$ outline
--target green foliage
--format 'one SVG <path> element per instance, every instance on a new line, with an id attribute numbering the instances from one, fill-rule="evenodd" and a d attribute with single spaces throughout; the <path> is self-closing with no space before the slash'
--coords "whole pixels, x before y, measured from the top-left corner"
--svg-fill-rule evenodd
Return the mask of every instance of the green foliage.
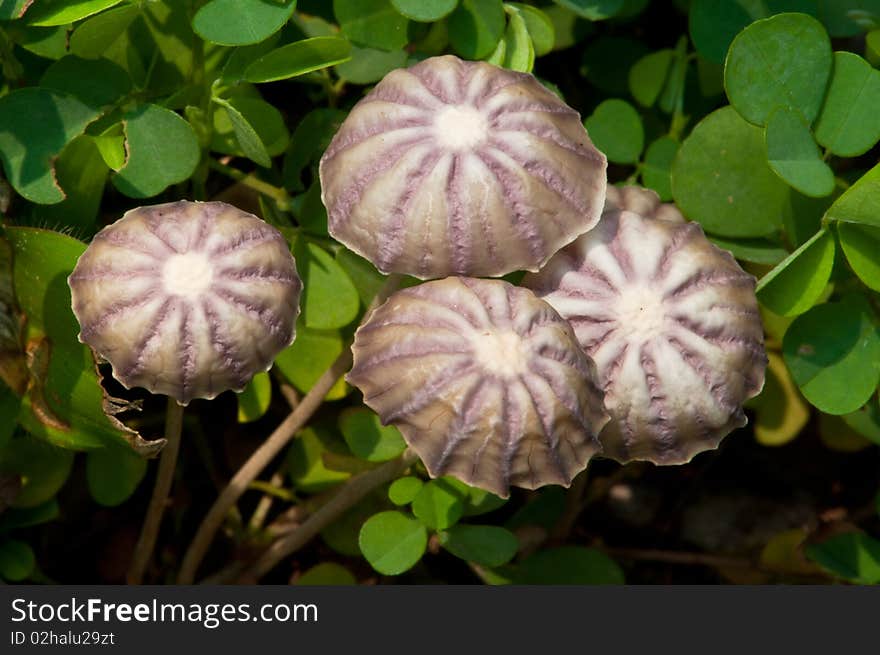
<path id="1" fill-rule="evenodd" d="M 765 392 L 751 404 L 755 438 L 761 445 L 787 444 L 802 431 L 851 433 L 857 445 L 880 444 L 880 320 L 880 165 L 876 165 L 880 132 L 880 2 L 873 0 L 694 0 L 663 5 L 636 0 L 333 0 L 236 0 L 178 1 L 66 0 L 44 2 L 0 1 L 0 213 L 5 218 L 0 253 L 0 473 L 22 483 L 9 510 L 0 503 L 0 577 L 10 581 L 34 580 L 39 571 L 25 528 L 55 520 L 67 506 L 57 500 L 78 483 L 103 507 L 122 506 L 141 485 L 159 442 L 149 442 L 115 418 L 136 405 L 109 397 L 91 352 L 79 342 L 65 280 L 88 238 L 127 209 L 146 201 L 222 198 L 259 212 L 287 237 L 305 285 L 296 342 L 278 356 L 272 375 L 306 394 L 347 347 L 361 317 L 386 280 L 374 266 L 330 238 L 318 178 L 318 161 L 352 105 L 389 71 L 438 54 L 450 53 L 540 75 L 539 79 L 581 113 L 591 139 L 609 158 L 610 184 L 641 183 L 671 202 L 759 278 L 758 293 L 771 353 Z M 297 584 L 355 584 L 364 566 L 332 559 L 362 557 L 383 575 L 401 575 L 423 560 L 418 579 L 450 566 L 493 583 L 621 583 L 624 571 L 593 544 L 604 524 L 586 525 L 590 540 L 549 541 L 567 509 L 563 490 L 552 488 L 504 499 L 448 478 L 431 480 L 415 465 L 322 530 L 321 561 L 293 577 Z M 404 453 L 404 440 L 339 379 L 314 421 L 289 445 L 275 504 L 301 503 L 308 515 L 358 473 L 377 469 Z M 847 533 L 806 547 L 807 556 L 834 577 L 857 583 L 879 582 L 877 541 L 863 533 Z M 238 439 L 289 408 L 261 372 L 231 404 L 229 439 Z M 257 521 L 232 533 L 241 553 L 262 550 L 270 533 Z M 148 411 L 124 421 L 157 435 L 157 416 Z M 196 419 L 212 413 L 193 403 Z M 226 442 L 218 452 L 239 456 Z"/>

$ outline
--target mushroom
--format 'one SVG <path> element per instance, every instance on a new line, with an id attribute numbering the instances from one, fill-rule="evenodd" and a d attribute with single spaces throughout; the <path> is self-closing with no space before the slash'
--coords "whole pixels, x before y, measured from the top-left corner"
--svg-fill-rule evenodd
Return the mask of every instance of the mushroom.
<path id="1" fill-rule="evenodd" d="M 78 261 L 69 279 L 73 311 L 82 329 L 78 338 L 111 363 L 114 377 L 126 387 L 143 387 L 153 393 L 168 395 L 185 407 L 193 398 L 211 398 L 228 389 L 241 391 L 256 372 L 267 370 L 278 353 L 294 341 L 301 283 L 287 244 L 279 231 L 253 215 L 221 202 L 178 202 L 132 209 L 118 221 L 100 231 Z"/>
<path id="2" fill-rule="evenodd" d="M 407 274 L 426 279 L 450 275 L 499 276 L 518 270 L 538 271 L 556 251 L 593 227 L 599 219 L 605 195 L 607 158 L 592 145 L 577 112 L 540 84 L 532 75 L 507 70 L 484 62 L 470 62 L 449 55 L 429 58 L 411 67 L 390 72 L 352 110 L 325 151 L 319 166 L 323 200 L 328 211 L 330 235 L 370 261 L 381 271 Z"/>
<path id="3" fill-rule="evenodd" d="M 549 483 L 567 486 L 599 449 L 596 436 L 608 418 L 603 408 L 594 365 L 580 348 L 570 326 L 548 305 L 529 291 L 503 281 L 456 277 L 426 283 L 399 291 L 373 312 L 356 333 L 353 348 L 354 366 L 346 379 L 363 391 L 365 403 L 376 411 L 384 424 L 394 423 L 434 477 L 450 473 L 464 482 L 507 497 L 510 484 L 532 489 Z"/>
<path id="4" fill-rule="evenodd" d="M 79 339 L 111 364 L 114 377 L 127 388 L 138 387 L 169 396 L 166 437 L 153 494 L 128 577 L 130 584 L 140 583 L 152 552 L 173 476 L 181 432 L 183 407 L 195 398 L 211 398 L 228 389 L 241 391 L 256 372 L 267 370 L 278 353 L 293 342 L 302 286 L 287 244 L 278 231 L 255 216 L 224 203 L 182 201 L 133 209 L 98 233 L 78 261 L 68 280 L 74 313 L 81 327 Z"/>
<path id="5" fill-rule="evenodd" d="M 528 274 L 523 282 L 571 323 L 582 347 L 596 364 L 611 419 L 600 436 L 605 455 L 621 462 L 640 459 L 662 464 L 684 464 L 700 451 L 715 448 L 730 431 L 747 423 L 741 404 L 762 390 L 766 363 L 762 326 L 755 294 L 755 279 L 742 270 L 729 252 L 721 250 L 708 241 L 698 224 L 650 218 L 627 209 L 634 206 L 653 215 L 675 216 L 676 212 L 651 201 L 651 192 L 642 190 L 613 198 L 598 227 L 558 253 L 539 274 Z"/>

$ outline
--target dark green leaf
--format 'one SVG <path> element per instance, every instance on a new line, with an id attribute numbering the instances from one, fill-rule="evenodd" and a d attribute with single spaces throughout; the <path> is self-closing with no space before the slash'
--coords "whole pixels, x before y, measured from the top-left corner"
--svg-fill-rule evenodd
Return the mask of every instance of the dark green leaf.
<path id="1" fill-rule="evenodd" d="M 318 585 L 322 586 L 331 585 L 355 585 L 356 581 L 355 577 L 348 569 L 341 565 L 334 562 L 323 562 L 312 567 L 303 573 L 300 577 L 295 580 L 293 584 L 302 586 L 311 585 Z"/>
<path id="2" fill-rule="evenodd" d="M 350 60 L 336 66 L 336 73 L 343 79 L 356 84 L 370 84 L 378 81 L 393 69 L 404 67 L 408 58 L 408 54 L 405 50 L 389 51 L 367 48 L 353 47 Z"/>
<path id="3" fill-rule="evenodd" d="M 603 20 L 611 17 L 618 13 L 622 8 L 624 4 L 624 0 L 552 0 L 557 4 L 570 10 L 580 17 L 593 21 Z"/>
<path id="4" fill-rule="evenodd" d="M 860 435 L 880 446 L 880 405 L 872 400 L 860 409 L 852 413 L 846 414 L 841 417 L 846 425 Z"/>
<path id="5" fill-rule="evenodd" d="M 81 135 L 73 140 L 64 150 L 55 162 L 56 176 L 60 185 L 65 189 L 67 196 L 62 202 L 44 207 L 40 214 L 46 221 L 55 221 L 60 225 L 76 226 L 82 234 L 92 234 L 96 228 L 95 223 L 101 203 L 109 170 L 96 145 L 95 140 L 86 135 Z"/>
<path id="6" fill-rule="evenodd" d="M 806 312 L 819 300 L 829 280 L 833 266 L 835 254 L 835 244 L 833 236 L 826 230 L 822 229 L 761 279 L 756 290 L 759 301 L 766 307 L 780 316 L 794 316 Z"/>
<path id="7" fill-rule="evenodd" d="M 89 348 L 77 340 L 79 328 L 71 309 L 71 301 L 67 278 L 86 245 L 70 237 L 47 230 L 11 226 L 5 231 L 14 251 L 14 277 L 17 300 L 28 320 L 26 337 L 32 357 L 30 362 L 32 385 L 23 403 L 19 419 L 24 427 L 34 434 L 68 448 L 87 449 L 105 446 L 108 440 L 128 444 L 142 454 L 154 454 L 163 442 L 148 442 L 105 411 L 113 400 L 105 394 L 98 378 L 94 358 Z"/>
<path id="8" fill-rule="evenodd" d="M 707 60 L 719 64 L 723 63 L 729 47 L 737 33 L 751 23 L 753 19 L 742 5 L 743 3 L 733 0 L 693 0 L 688 16 L 690 35 L 696 49 Z"/>
<path id="9" fill-rule="evenodd" d="M 33 87 L 16 90 L 0 98 L 0 150 L 7 179 L 20 194 L 32 202 L 50 204 L 62 201 L 65 195 L 54 178 L 54 160 L 68 143 L 84 131 L 85 127 L 98 116 L 98 112 L 70 95 Z"/>
<path id="10" fill-rule="evenodd" d="M 264 143 L 257 132 L 248 120 L 230 101 L 214 97 L 212 101 L 222 107 L 231 124 L 237 142 L 243 154 L 259 165 L 265 167 L 271 167 L 271 159 Z"/>
<path id="11" fill-rule="evenodd" d="M 818 0 L 818 16 L 833 37 L 850 37 L 860 34 L 863 30 L 855 18 L 860 11 L 880 17 L 880 0 L 848 0 L 844 3 L 840 0 Z"/>
<path id="12" fill-rule="evenodd" d="M 477 525 L 462 525 L 453 526 L 447 530 L 439 534 L 441 545 L 447 550 L 461 559 L 483 566 L 492 567 L 500 566 L 509 562 L 517 552 L 518 544 L 517 537 L 510 531 L 500 527 Z"/>
<path id="13" fill-rule="evenodd" d="M 738 239 L 731 239 L 719 237 L 709 237 L 711 241 L 717 246 L 732 253 L 736 258 L 744 261 L 773 266 L 777 265 L 790 254 L 778 241 L 766 238 Z"/>
<path id="14" fill-rule="evenodd" d="M 236 96 L 226 100 L 220 100 L 216 103 L 223 107 L 213 114 L 213 132 L 211 146 L 212 150 L 227 154 L 246 155 L 259 164 L 267 167 L 272 164 L 268 157 L 283 153 L 289 144 L 290 136 L 280 111 L 259 97 Z M 248 148 L 254 150 L 249 154 L 245 146 L 245 142 L 249 143 Z M 255 157 L 261 158 L 264 153 L 266 160 L 258 161 Z M 235 112 L 238 116 L 232 119 Z"/>
<path id="15" fill-rule="evenodd" d="M 363 555 L 375 570 L 385 575 L 397 575 L 411 568 L 421 559 L 427 545 L 427 533 L 424 526 L 417 520 L 396 511 L 386 511 L 373 516 L 365 522 L 361 529 L 359 537 L 359 546 Z"/>
<path id="16" fill-rule="evenodd" d="M 425 484 L 421 479 L 407 476 L 396 480 L 389 486 L 388 493 L 389 498 L 396 506 L 403 506 L 411 503 Z"/>
<path id="17" fill-rule="evenodd" d="M 207 41 L 223 45 L 244 45 L 260 42 L 279 30 L 291 16 L 296 6 L 296 0 L 279 0 L 275 1 L 255 0 L 212 0 L 201 7 L 193 19 L 193 28 L 196 33 Z"/>
<path id="18" fill-rule="evenodd" d="M 515 581 L 524 584 L 579 584 L 583 585 L 624 584 L 624 575 L 617 563 L 600 551 L 590 548 L 575 546 L 563 546 L 539 551 L 524 560 L 521 564 Z"/>
<path id="19" fill-rule="evenodd" d="M 25 13 L 33 4 L 33 0 L 0 0 L 0 20 L 11 20 L 21 18 Z"/>
<path id="20" fill-rule="evenodd" d="M 333 0 L 334 12 L 343 34 L 352 42 L 363 46 L 392 51 L 401 49 L 408 43 L 407 30 L 408 20 L 396 10 L 389 0 Z"/>
<path id="21" fill-rule="evenodd" d="M 774 110 L 780 107 L 786 107 L 799 112 L 808 122 L 812 122 L 819 113 L 825 93 L 825 88 L 831 72 L 833 58 L 828 34 L 819 22 L 806 14 L 780 14 L 753 23 L 736 37 L 730 47 L 725 64 L 725 88 L 731 103 L 744 118 L 757 125 L 764 125 Z"/>
<path id="22" fill-rule="evenodd" d="M 617 99 L 610 99 L 602 102 L 585 122 L 585 126 L 595 146 L 606 154 L 609 161 L 621 164 L 632 164 L 637 163 L 644 147 L 644 129 L 638 112 L 627 102 Z"/>
<path id="23" fill-rule="evenodd" d="M 426 525 L 435 530 L 444 530 L 455 524 L 462 517 L 464 509 L 463 495 L 461 491 L 444 479 L 438 479 L 427 482 L 420 490 L 413 501 L 412 506 L 413 513 Z"/>
<path id="24" fill-rule="evenodd" d="M 880 542 L 862 533 L 845 533 L 836 535 L 821 543 L 807 546 L 806 553 L 809 558 L 833 575 L 855 583 L 872 585 L 880 583 Z"/>
<path id="25" fill-rule="evenodd" d="M 0 472 L 18 474 L 22 477 L 22 487 L 13 504 L 16 508 L 33 508 L 45 503 L 55 496 L 67 480 L 72 469 L 74 457 L 73 452 L 55 446 L 39 438 L 26 435 L 12 438 L 0 452 Z"/>
<path id="26" fill-rule="evenodd" d="M 27 18 L 29 24 L 39 26 L 57 26 L 66 25 L 87 17 L 119 4 L 122 0 L 66 0 L 53 2 L 38 2 L 28 11 Z"/>
<path id="27" fill-rule="evenodd" d="M 392 425 L 383 426 L 375 412 L 364 407 L 348 408 L 340 414 L 339 427 L 349 447 L 354 455 L 369 462 L 380 462 L 389 460 L 401 454 L 405 450 L 406 445 L 398 429 Z"/>
<path id="28" fill-rule="evenodd" d="M 124 194 L 133 198 L 146 198 L 156 195 L 171 185 L 189 179 L 200 159 L 200 153 L 197 138 L 190 124 L 173 111 L 147 103 L 126 114 L 124 121 L 128 157 L 125 165 L 112 179 L 115 186 Z"/>
<path id="29" fill-rule="evenodd" d="M 783 353 L 787 367 L 807 400 L 822 411 L 834 415 L 848 414 L 857 410 L 864 405 L 876 390 L 880 379 L 880 334 L 877 327 L 877 319 L 866 299 L 859 295 L 852 295 L 839 302 L 819 305 L 796 319 L 787 330 L 783 342 Z"/>
<path id="30" fill-rule="evenodd" d="M 657 192 L 661 200 L 666 202 L 672 199 L 671 175 L 671 168 L 680 144 L 670 137 L 664 136 L 651 143 L 645 153 L 643 165 L 641 169 L 642 183 L 647 187 Z"/>
<path id="31" fill-rule="evenodd" d="M 8 539 L 0 539 L 0 577 L 11 582 L 19 582 L 28 578 L 32 573 L 35 567 L 35 558 L 31 547 L 26 543 L 18 540 Z"/>
<path id="32" fill-rule="evenodd" d="M 448 19 L 449 40 L 452 47 L 459 55 L 467 59 L 481 59 L 490 55 L 501 39 L 505 29 L 505 14 L 502 0 L 461 0 L 460 4 Z"/>
<path id="33" fill-rule="evenodd" d="M 642 105 L 648 107 L 654 104 L 664 87 L 674 52 L 670 49 L 664 49 L 646 55 L 637 61 L 629 71 L 628 81 L 630 93 Z"/>
<path id="34" fill-rule="evenodd" d="M 351 59 L 351 46 L 345 39 L 331 36 L 319 36 L 287 44 L 264 55 L 251 64 L 245 71 L 245 79 L 251 82 L 258 83 L 270 82 L 294 77 L 342 63 Z"/>
<path id="35" fill-rule="evenodd" d="M 445 17 L 455 9 L 459 0 L 391 0 L 391 3 L 398 12 L 407 18 L 415 21 L 424 22 L 432 22 L 437 21 Z"/>
<path id="36" fill-rule="evenodd" d="M 850 223 L 839 223 L 837 230 L 839 242 L 851 267 L 856 274 L 867 286 L 876 291 L 880 291 L 880 227 Z"/>
<path id="37" fill-rule="evenodd" d="M 827 219 L 836 221 L 861 224 L 880 227 L 880 163 L 861 177 L 837 199 L 827 211 Z"/>
<path id="38" fill-rule="evenodd" d="M 822 197 L 830 195 L 834 188 L 834 173 L 822 159 L 813 137 L 800 112 L 787 107 L 781 107 L 770 114 L 765 131 L 768 161 L 772 169 L 787 183 L 805 195 L 813 197 Z"/>
<path id="39" fill-rule="evenodd" d="M 329 469 L 325 464 L 323 455 L 327 452 L 333 452 L 339 454 L 344 453 L 344 446 L 336 436 L 322 429 L 308 427 L 300 432 L 289 448 L 287 464 L 291 479 L 295 487 L 307 493 L 315 493 L 327 490 L 350 477 L 349 473 Z"/>
<path id="40" fill-rule="evenodd" d="M 337 330 L 309 330 L 298 324 L 296 341 L 276 357 L 275 364 L 285 377 L 301 392 L 307 393 L 326 370 L 343 351 L 343 339 Z M 328 401 L 345 397 L 347 390 L 344 380 L 340 379 L 331 389 L 326 398 Z"/>
<path id="41" fill-rule="evenodd" d="M 362 304 L 366 308 L 370 304 L 385 282 L 385 277 L 367 260 L 353 253 L 347 249 L 342 249 L 337 252 L 336 260 L 352 281 L 356 288 Z"/>
<path id="42" fill-rule="evenodd" d="M 0 532 L 8 532 L 15 529 L 29 527 L 46 523 L 59 517 L 60 511 L 57 499 L 53 498 L 43 503 L 32 507 L 22 508 L 10 508 L 5 510 L 0 516 Z"/>
<path id="43" fill-rule="evenodd" d="M 307 327 L 315 329 L 332 329 L 346 326 L 357 317 L 360 305 L 357 291 L 346 273 L 327 252 L 319 246 L 300 238 L 296 244 L 294 250 L 298 270 L 303 281 L 303 296 L 301 301 L 303 320 Z"/>
<path id="44" fill-rule="evenodd" d="M 289 147 L 284 159 L 283 166 L 284 183 L 286 187 L 298 191 L 303 190 L 302 173 L 309 163 L 318 161 L 335 133 L 338 129 L 346 115 L 342 110 L 319 108 L 311 111 L 300 121 L 291 138 Z"/>
<path id="45" fill-rule="evenodd" d="M 131 23 L 139 14 L 139 8 L 135 5 L 126 4 L 92 17 L 78 25 L 70 37 L 70 52 L 80 57 L 91 59 L 98 58 L 108 50 L 126 31 Z"/>
<path id="46" fill-rule="evenodd" d="M 535 55 L 542 56 L 549 53 L 553 49 L 555 41 L 555 31 L 553 23 L 547 15 L 541 9 L 525 4 L 516 2 L 506 3 L 519 10 L 526 24 L 528 32 L 532 41 Z"/>
<path id="47" fill-rule="evenodd" d="M 360 530 L 363 525 L 371 516 L 387 507 L 387 502 L 378 493 L 369 495 L 327 527 L 320 533 L 325 544 L 337 553 L 351 557 L 361 557 L 361 552 L 358 542 Z"/>
<path id="48" fill-rule="evenodd" d="M 864 154 L 880 140 L 880 112 L 876 111 L 880 104 L 880 73 L 859 56 L 848 52 L 836 52 L 834 56 L 834 68 L 827 94 L 815 127 L 816 140 L 836 155 L 850 157 Z"/>
<path id="49" fill-rule="evenodd" d="M 268 409 L 271 401 L 271 381 L 267 372 L 258 372 L 250 381 L 242 392 L 237 395 L 238 405 L 238 423 L 246 423 L 256 421 L 264 415 Z"/>
<path id="50" fill-rule="evenodd" d="M 583 59 L 584 68 L 582 72 L 590 82 L 611 96 L 624 96 L 629 92 L 628 78 L 629 72 L 638 60 L 650 51 L 641 41 L 629 38 L 604 36 L 590 41 L 584 52 Z"/>
<path id="51" fill-rule="evenodd" d="M 92 497 L 98 504 L 111 507 L 122 504 L 133 494 L 146 474 L 147 468 L 147 460 L 131 451 L 118 448 L 104 448 L 89 452 L 86 458 L 86 474 L 88 487 Z"/>
<path id="52" fill-rule="evenodd" d="M 68 30 L 64 27 L 35 27 L 27 26 L 22 29 L 22 35 L 16 39 L 18 44 L 24 49 L 46 59 L 58 60 L 68 54 Z"/>
<path id="53" fill-rule="evenodd" d="M 52 64 L 42 76 L 41 87 L 69 94 L 88 106 L 96 110 L 117 102 L 127 94 L 131 87 L 131 81 L 125 70 L 108 60 L 103 59 L 93 60 L 80 58 L 74 55 L 69 55 Z"/>
<path id="54" fill-rule="evenodd" d="M 751 237 L 769 235 L 781 226 L 788 203 L 788 188 L 770 168 L 767 162 L 762 130 L 745 122 L 732 107 L 725 107 L 710 114 L 697 124 L 679 150 L 672 167 L 672 188 L 674 199 L 686 216 L 701 223 L 708 232 L 731 237 Z"/>

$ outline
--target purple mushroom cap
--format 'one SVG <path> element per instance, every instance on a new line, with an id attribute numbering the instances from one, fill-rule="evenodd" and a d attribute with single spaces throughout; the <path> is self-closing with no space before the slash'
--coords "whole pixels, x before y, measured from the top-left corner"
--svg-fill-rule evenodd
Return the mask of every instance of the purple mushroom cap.
<path id="1" fill-rule="evenodd" d="M 552 308 L 529 291 L 501 281 L 459 277 L 433 281 L 395 293 L 357 330 L 353 347 L 354 365 L 347 379 L 363 392 L 365 403 L 376 411 L 383 423 L 397 425 L 410 447 L 418 454 L 432 476 L 450 474 L 467 483 L 507 497 L 510 484 L 532 489 L 547 484 L 569 485 L 600 447 L 595 437 L 607 420 L 593 364 L 580 348 L 569 325 Z"/>
<path id="2" fill-rule="evenodd" d="M 762 390 L 767 359 L 763 339 L 763 330 L 755 294 L 755 279 L 743 271 L 731 255 L 710 243 L 698 224 L 644 217 L 612 203 L 597 228 L 558 253 L 540 273 L 526 276 L 523 282 L 571 323 L 583 349 L 595 360 L 611 420 L 600 435 L 605 455 L 622 462 L 642 459 L 665 465 L 688 462 L 696 453 L 716 447 L 724 436 L 747 422 L 741 404 Z M 629 193 L 638 200 L 629 204 L 657 213 L 659 202 L 648 202 L 650 195 Z"/>
<path id="3" fill-rule="evenodd" d="M 396 272 L 427 279 L 450 275 L 499 276 L 517 270 L 538 270 L 557 250 L 593 227 L 601 214 L 606 188 L 606 158 L 592 144 L 578 114 L 529 74 L 514 72 L 483 62 L 468 62 L 449 55 L 427 59 L 409 68 L 392 71 L 352 109 L 320 161 L 320 178 L 332 236 L 370 261 L 383 273 Z"/>
<path id="4" fill-rule="evenodd" d="M 277 353 L 293 342 L 302 285 L 287 244 L 278 230 L 256 217 L 224 203 L 182 201 L 134 209 L 98 233 L 78 261 L 68 280 L 72 297 L 72 307 L 81 328 L 79 339 L 112 364 L 114 377 L 128 388 L 137 386 L 174 398 L 183 406 L 195 398 L 211 398 L 228 389 L 241 391 L 255 373 L 269 369 Z"/>

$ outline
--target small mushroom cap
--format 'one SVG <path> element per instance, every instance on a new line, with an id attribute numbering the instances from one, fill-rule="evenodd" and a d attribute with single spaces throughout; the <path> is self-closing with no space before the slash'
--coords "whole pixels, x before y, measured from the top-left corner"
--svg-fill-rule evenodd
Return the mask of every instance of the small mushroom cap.
<path id="1" fill-rule="evenodd" d="M 764 347 L 762 325 L 755 296 L 755 279 L 740 268 L 730 253 L 711 245 L 698 224 L 646 218 L 626 210 L 611 209 L 604 215 L 598 227 L 556 255 L 543 271 L 522 281 L 569 320 L 584 350 L 595 360 L 611 420 L 600 435 L 605 455 L 621 462 L 639 459 L 662 464 L 683 464 L 703 450 L 715 448 L 730 431 L 747 423 L 741 404 L 761 391 L 767 359 Z"/>
<path id="2" fill-rule="evenodd" d="M 632 212 L 646 218 L 650 218 L 680 223 L 686 222 L 684 217 L 678 208 L 673 203 L 663 203 L 656 191 L 633 185 L 627 185 L 621 186 L 609 185 L 607 189 L 604 212 L 616 210 L 624 210 Z"/>
<path id="3" fill-rule="evenodd" d="M 600 447 L 595 437 L 607 420 L 593 364 L 580 348 L 569 325 L 552 308 L 529 291 L 498 280 L 447 278 L 399 291 L 375 311 L 356 333 L 353 349 L 355 363 L 347 379 L 363 392 L 366 404 L 376 411 L 384 424 L 397 424 L 406 441 L 423 461 L 432 476 L 452 475 L 467 483 L 507 497 L 510 484 L 532 489 L 547 484 L 569 485 Z"/>
<path id="4" fill-rule="evenodd" d="M 397 272 L 425 279 L 450 275 L 499 276 L 517 270 L 537 270 L 559 249 L 596 225 L 602 210 L 606 185 L 606 157 L 593 146 L 577 113 L 539 83 L 532 75 L 506 70 L 484 62 L 470 62 L 450 55 L 429 58 L 411 67 L 392 71 L 352 109 L 320 161 L 320 178 L 332 236 L 385 272 Z"/>
<path id="5" fill-rule="evenodd" d="M 302 286 L 287 244 L 278 230 L 256 217 L 223 202 L 195 202 L 182 201 L 133 209 L 98 233 L 78 261 L 68 280 L 71 290 L 73 311 L 81 327 L 79 339 L 112 364 L 114 377 L 127 388 L 138 387 L 174 398 L 183 406 L 194 398 L 211 398 L 228 389 L 241 391 L 255 373 L 269 369 L 277 353 L 293 342 Z"/>

